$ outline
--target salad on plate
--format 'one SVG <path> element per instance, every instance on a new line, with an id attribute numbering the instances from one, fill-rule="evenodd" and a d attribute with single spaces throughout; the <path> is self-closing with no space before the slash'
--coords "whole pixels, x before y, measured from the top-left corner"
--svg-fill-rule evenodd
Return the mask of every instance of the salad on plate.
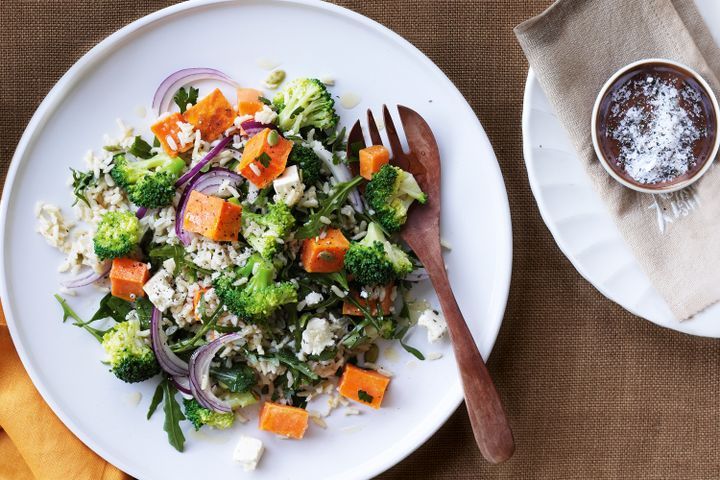
<path id="1" fill-rule="evenodd" d="M 98 357 L 119 380 L 128 383 L 154 381 L 158 383 L 146 417 L 150 418 L 162 404 L 169 444 L 182 452 L 185 441 L 181 422 L 189 422 L 193 428 L 225 429 L 248 420 L 247 407 L 259 403 L 259 429 L 300 440 L 311 422 L 324 426 L 322 418 L 308 409 L 308 402 L 325 394 L 331 407 L 352 402 L 380 409 L 392 375 L 377 365 L 379 339 L 396 341 L 410 354 L 423 361 L 424 355 L 403 340 L 416 323 L 427 328 L 430 341 L 440 339 L 447 329 L 440 314 L 410 294 L 413 283 L 428 278 L 418 259 L 398 239 L 410 208 L 421 208 L 427 199 L 412 174 L 390 164 L 390 153 L 383 145 L 348 144 L 328 85 L 317 79 L 299 78 L 285 82 L 285 73 L 276 69 L 264 85 L 275 95 L 244 87 L 215 69 L 190 68 L 173 73 L 159 86 L 153 101 L 154 122 L 145 138 L 120 122 L 123 134 L 119 139 L 106 138 L 101 152 L 88 152 L 86 171 L 71 169 L 74 220 L 67 220 L 58 206 L 41 202 L 37 204 L 38 231 L 66 256 L 59 270 L 73 277 L 62 282 L 57 298 L 65 320 L 85 330 L 99 342 Z M 71 307 L 71 297 L 80 289 L 91 287 L 105 292 L 94 314 L 83 318 Z M 233 456 L 248 469 L 255 468 L 264 449 L 260 439 L 242 435 Z M 230 99 L 217 87 L 201 96 L 196 84 L 210 80 L 234 89 L 235 98 Z"/>

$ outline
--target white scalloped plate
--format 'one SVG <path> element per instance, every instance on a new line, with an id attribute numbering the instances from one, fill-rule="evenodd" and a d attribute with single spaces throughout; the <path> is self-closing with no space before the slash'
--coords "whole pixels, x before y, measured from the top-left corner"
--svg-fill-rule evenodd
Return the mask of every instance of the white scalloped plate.
<path id="1" fill-rule="evenodd" d="M 129 385 L 116 380 L 102 363 L 100 346 L 82 330 L 60 322 L 61 312 L 51 296 L 57 291 L 60 274 L 55 270 L 63 257 L 34 232 L 33 206 L 37 200 L 50 201 L 69 211 L 71 197 L 67 187 L 68 167 L 84 168 L 82 159 L 88 147 L 98 149 L 104 132 L 114 133 L 117 116 L 147 132 L 148 119 L 137 118 L 137 106 L 148 105 L 158 84 L 172 71 L 191 66 L 217 67 L 247 86 L 258 86 L 268 73 L 255 63 L 262 58 L 280 61 L 290 76 L 329 75 L 337 79 L 333 94 L 351 92 L 361 95 L 362 103 L 352 110 L 339 110 L 344 123 L 352 123 L 368 109 L 399 102 L 421 112 L 435 132 L 443 159 L 443 232 L 454 248 L 446 257 L 455 293 L 483 356 L 488 357 L 502 321 L 510 280 L 512 252 L 510 215 L 503 180 L 488 138 L 467 102 L 444 74 L 416 48 L 386 28 L 358 14 L 330 4 L 306 0 L 233 0 L 184 2 L 142 18 L 107 38 L 77 62 L 51 91 L 36 112 L 20 142 L 10 168 L 2 202 L 0 289 L 13 341 L 36 387 L 65 424 L 87 445 L 116 466 L 141 479 L 243 478 L 242 467 L 232 461 L 232 451 L 240 433 L 262 438 L 267 450 L 253 479 L 335 478 L 345 480 L 372 477 L 401 460 L 425 441 L 447 420 L 463 398 L 450 343 L 429 345 L 422 330 L 416 328 L 408 341 L 427 353 L 443 352 L 442 359 L 420 363 L 396 345 L 390 353 L 381 348 L 381 364 L 395 374 L 382 409 L 374 411 L 359 405 L 362 415 L 346 416 L 339 410 L 327 418 L 327 431 L 312 423 L 303 441 L 283 440 L 257 429 L 256 417 L 227 431 L 191 433 L 186 423 L 186 451 L 181 454 L 168 445 L 160 411 L 149 422 L 144 419 L 155 383 Z M 467 221 L 464 192 L 473 191 L 475 202 L 486 207 L 477 221 Z M 81 315 L 88 315 L 96 308 L 98 295 L 87 294 L 71 299 Z M 379 79 L 368 73 L 372 63 L 372 72 L 392 72 Z M 143 395 L 139 405 L 131 400 L 138 391 Z"/>
<path id="2" fill-rule="evenodd" d="M 604 295 L 632 313 L 663 327 L 699 336 L 720 337 L 720 304 L 715 305 L 691 319 L 683 322 L 676 320 L 635 259 L 602 202 L 590 183 L 564 129 L 557 118 L 532 70 L 529 71 L 525 90 L 522 123 L 524 156 L 531 187 L 542 217 L 562 251 L 581 274 Z M 696 0 L 699 9 L 708 23 L 716 41 L 720 41 L 720 4 L 715 0 Z"/>

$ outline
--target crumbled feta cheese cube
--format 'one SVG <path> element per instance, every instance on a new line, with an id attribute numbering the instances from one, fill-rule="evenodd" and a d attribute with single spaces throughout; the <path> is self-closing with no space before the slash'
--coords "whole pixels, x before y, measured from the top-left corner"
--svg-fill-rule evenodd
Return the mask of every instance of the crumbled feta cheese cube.
<path id="1" fill-rule="evenodd" d="M 176 268 L 176 262 L 174 258 L 168 258 L 162 264 L 163 268 L 169 272 L 174 272 Z"/>
<path id="2" fill-rule="evenodd" d="M 277 195 L 275 199 L 277 201 L 283 200 L 288 206 L 293 206 L 304 196 L 305 186 L 301 180 L 298 168 L 295 164 L 286 168 L 283 174 L 273 181 L 273 186 Z"/>
<path id="3" fill-rule="evenodd" d="M 331 330 L 330 325 L 326 319 L 320 318 L 311 318 L 308 322 L 306 327 L 302 334 L 301 351 L 308 355 L 320 355 L 324 349 L 333 345 L 333 334 Z"/>
<path id="4" fill-rule="evenodd" d="M 432 343 L 436 342 L 444 336 L 447 330 L 447 324 L 444 318 L 437 312 L 430 309 L 425 309 L 418 318 L 418 325 L 425 327 L 427 330 L 428 341 Z"/>
<path id="5" fill-rule="evenodd" d="M 159 311 L 163 312 L 171 306 L 174 293 L 174 290 L 172 286 L 173 278 L 171 274 L 166 269 L 161 269 L 145 283 L 143 289 L 147 294 L 150 301 Z"/>
<path id="6" fill-rule="evenodd" d="M 238 442 L 233 453 L 233 460 L 241 464 L 245 471 L 255 470 L 261 458 L 264 451 L 264 447 L 262 441 L 256 438 L 243 435 Z"/>
<path id="7" fill-rule="evenodd" d="M 304 299 L 307 306 L 313 306 L 319 304 L 324 299 L 323 295 L 317 292 L 310 292 Z"/>
<path id="8" fill-rule="evenodd" d="M 273 124 L 277 117 L 277 113 L 275 113 L 268 105 L 264 105 L 262 110 L 256 112 L 254 117 L 255 121 L 264 124 Z"/>

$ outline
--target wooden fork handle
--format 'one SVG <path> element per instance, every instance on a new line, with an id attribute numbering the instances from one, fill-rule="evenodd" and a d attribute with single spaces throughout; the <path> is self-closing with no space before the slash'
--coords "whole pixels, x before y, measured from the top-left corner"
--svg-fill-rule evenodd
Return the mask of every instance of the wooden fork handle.
<path id="1" fill-rule="evenodd" d="M 498 464 L 510 458 L 514 452 L 514 443 L 513 436 L 498 394 L 479 351 L 454 297 L 442 260 L 425 264 L 437 294 L 447 323 L 463 385 L 466 405 L 476 442 L 483 456 L 491 463 Z"/>

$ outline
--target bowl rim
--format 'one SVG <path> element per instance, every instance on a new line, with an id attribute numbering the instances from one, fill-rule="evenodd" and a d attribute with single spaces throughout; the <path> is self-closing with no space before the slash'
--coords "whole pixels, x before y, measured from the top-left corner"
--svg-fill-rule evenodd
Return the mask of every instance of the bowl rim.
<path id="1" fill-rule="evenodd" d="M 663 58 L 645 58 L 631 63 L 619 69 L 604 83 L 597 96 L 592 110 L 591 127 L 592 140 L 597 159 L 609 175 L 624 186 L 639 192 L 654 194 L 675 192 L 691 185 L 701 178 L 709 169 L 714 162 L 720 148 L 720 133 L 718 129 L 720 109 L 715 93 L 709 84 L 695 69 L 676 61 Z M 680 182 L 650 187 L 638 185 L 628 181 L 617 173 L 609 164 L 607 159 L 600 148 L 597 129 L 598 115 L 601 103 L 606 93 L 622 75 L 640 65 L 660 63 L 683 70 L 690 74 L 706 91 L 715 114 L 716 132 L 713 146 L 703 166 L 690 177 Z"/>

